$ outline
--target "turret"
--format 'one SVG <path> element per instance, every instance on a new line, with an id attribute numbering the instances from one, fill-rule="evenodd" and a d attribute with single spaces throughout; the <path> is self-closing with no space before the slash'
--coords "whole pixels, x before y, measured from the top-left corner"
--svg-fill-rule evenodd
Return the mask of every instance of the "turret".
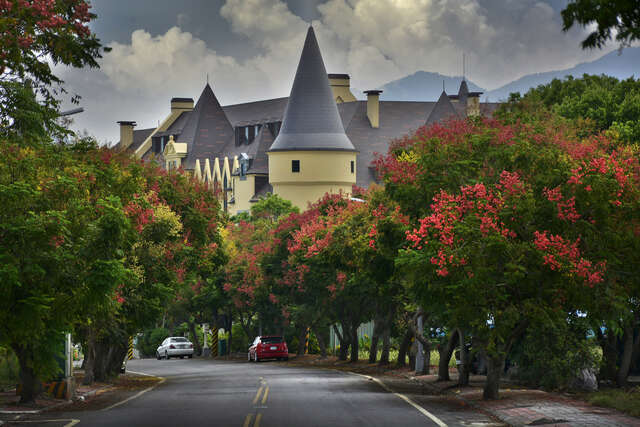
<path id="1" fill-rule="evenodd" d="M 313 28 L 309 27 L 279 134 L 268 151 L 269 161 L 269 178 L 274 193 L 293 202 L 298 207 L 305 209 L 309 202 L 314 202 L 328 192 L 333 193 L 341 192 L 350 193 L 353 185 L 356 181 L 356 150 L 345 133 L 333 95 Z"/>

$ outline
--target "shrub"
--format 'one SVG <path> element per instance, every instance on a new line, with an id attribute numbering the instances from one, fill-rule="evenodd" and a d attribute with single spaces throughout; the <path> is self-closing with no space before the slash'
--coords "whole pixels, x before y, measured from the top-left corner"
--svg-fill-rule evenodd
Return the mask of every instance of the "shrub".
<path id="1" fill-rule="evenodd" d="M 594 368 L 594 355 L 592 350 L 593 344 L 587 339 L 588 327 L 586 319 L 574 314 L 567 315 L 559 312 L 554 318 L 547 316 L 538 316 L 525 335 L 515 347 L 509 359 L 516 364 L 518 368 L 516 378 L 528 385 L 550 389 L 562 389 L 568 387 L 582 368 Z"/>
<path id="2" fill-rule="evenodd" d="M 143 335 L 139 338 L 138 342 L 137 347 L 141 354 L 141 357 L 154 357 L 156 353 L 157 348 L 166 338 L 170 336 L 168 329 L 164 328 L 157 328 L 144 331 Z"/>

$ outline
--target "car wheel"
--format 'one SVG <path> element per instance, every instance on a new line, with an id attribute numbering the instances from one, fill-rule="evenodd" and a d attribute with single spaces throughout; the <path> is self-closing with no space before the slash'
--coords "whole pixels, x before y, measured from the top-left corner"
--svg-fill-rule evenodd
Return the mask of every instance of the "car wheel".
<path id="1" fill-rule="evenodd" d="M 156 352 L 156 354 L 157 360 L 161 360 L 161 356 L 160 356 L 159 352 Z"/>
<path id="2" fill-rule="evenodd" d="M 187 356 L 189 359 L 193 358 L 193 355 L 189 355 Z"/>
<path id="3" fill-rule="evenodd" d="M 167 351 L 165 351 L 165 359 L 168 360 L 170 359 L 170 356 L 169 356 Z"/>

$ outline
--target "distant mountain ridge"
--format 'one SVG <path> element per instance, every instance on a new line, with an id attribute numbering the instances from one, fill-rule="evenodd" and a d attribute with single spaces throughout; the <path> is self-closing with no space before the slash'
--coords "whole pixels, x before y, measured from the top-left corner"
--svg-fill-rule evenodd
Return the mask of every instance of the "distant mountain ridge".
<path id="1" fill-rule="evenodd" d="M 468 80 L 469 91 L 479 91 L 484 92 L 480 100 L 498 101 L 507 99 L 510 93 L 517 92 L 523 94 L 533 87 L 551 82 L 555 78 L 563 79 L 569 75 L 580 77 L 584 74 L 605 74 L 622 80 L 633 76 L 640 77 L 640 47 L 624 48 L 621 55 L 616 51 L 611 52 L 594 61 L 582 63 L 568 69 L 530 74 L 522 77 L 498 88 L 488 91 Z M 462 76 L 446 76 L 438 73 L 423 71 L 419 71 L 405 77 L 388 83 L 382 86 L 381 100 L 414 101 L 436 101 L 442 92 L 442 85 L 444 80 L 446 93 L 450 95 L 457 94 Z"/>
<path id="2" fill-rule="evenodd" d="M 576 77 L 580 77 L 584 74 L 590 74 L 597 75 L 604 74 L 621 79 L 626 79 L 632 76 L 640 77 L 640 48 L 625 48 L 620 55 L 617 51 L 611 52 L 594 61 L 579 64 L 569 69 L 527 75 L 503 86 L 483 94 L 483 101 L 487 96 L 491 101 L 506 100 L 511 92 L 519 92 L 523 94 L 534 87 L 551 82 L 554 78 L 563 79 L 569 75 Z"/>
<path id="3" fill-rule="evenodd" d="M 444 80 L 445 92 L 450 95 L 457 94 L 462 80 L 462 76 L 446 76 L 438 73 L 422 71 L 418 72 L 388 83 L 380 88 L 384 91 L 380 96 L 380 100 L 407 101 L 436 101 L 442 92 Z M 486 91 L 467 79 L 467 83 L 470 91 Z"/>

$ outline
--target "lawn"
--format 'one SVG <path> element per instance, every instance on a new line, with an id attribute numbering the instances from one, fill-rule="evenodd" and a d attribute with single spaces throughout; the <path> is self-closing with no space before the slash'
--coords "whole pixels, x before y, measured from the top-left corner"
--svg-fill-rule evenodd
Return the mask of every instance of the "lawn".
<path id="1" fill-rule="evenodd" d="M 587 400 L 594 405 L 613 408 L 633 416 L 640 417 L 640 386 L 627 389 L 605 389 L 592 393 L 587 396 Z"/>

